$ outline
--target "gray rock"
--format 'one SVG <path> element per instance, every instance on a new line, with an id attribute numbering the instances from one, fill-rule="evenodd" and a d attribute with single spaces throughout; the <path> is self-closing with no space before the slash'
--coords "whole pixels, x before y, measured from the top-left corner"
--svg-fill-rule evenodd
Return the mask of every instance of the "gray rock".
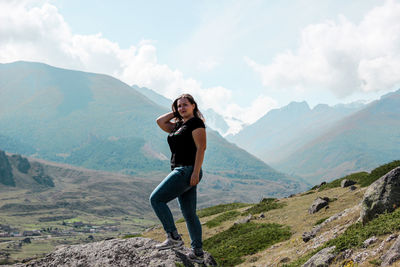
<path id="1" fill-rule="evenodd" d="M 101 266 L 105 267 L 118 266 L 135 266 L 139 267 L 156 266 L 175 267 L 177 262 L 187 266 L 196 266 L 184 255 L 190 251 L 188 248 L 184 248 L 163 250 L 158 250 L 153 247 L 159 243 L 149 238 L 136 237 L 127 239 L 115 239 L 80 245 L 63 246 L 59 247 L 54 251 L 41 259 L 28 262 L 24 264 L 18 264 L 13 266 L 37 267 L 54 266 L 66 267 L 69 266 Z M 205 266 L 217 266 L 216 262 L 210 254 L 205 252 Z"/>
<path id="2" fill-rule="evenodd" d="M 341 181 L 341 186 L 342 188 L 351 186 L 355 184 L 356 184 L 356 182 L 352 180 L 345 179 Z"/>
<path id="3" fill-rule="evenodd" d="M 311 232 L 304 232 L 302 235 L 302 237 L 303 241 L 307 243 L 309 240 L 313 239 L 316 235 L 314 231 L 309 231 Z"/>
<path id="4" fill-rule="evenodd" d="M 303 267 L 322 267 L 329 266 L 331 262 L 332 262 L 336 255 L 334 254 L 335 246 L 331 246 L 333 247 L 330 247 L 323 249 L 309 259 L 306 263 L 301 266 Z"/>
<path id="5" fill-rule="evenodd" d="M 246 217 L 238 220 L 233 224 L 237 225 L 235 224 L 244 224 L 250 222 L 251 218 L 252 220 L 252 215 L 250 214 Z"/>
<path id="6" fill-rule="evenodd" d="M 398 235 L 396 234 L 392 234 L 386 238 L 385 242 L 389 242 L 398 237 Z"/>
<path id="7" fill-rule="evenodd" d="M 351 185 L 349 189 L 352 191 L 356 190 L 358 188 L 356 186 L 352 185 L 352 187 Z"/>
<path id="8" fill-rule="evenodd" d="M 317 198 L 316 198 L 309 209 L 309 213 L 312 214 L 316 213 L 317 212 L 321 209 L 328 205 L 329 198 L 323 198 L 319 197 Z"/>
<path id="9" fill-rule="evenodd" d="M 363 242 L 363 247 L 366 248 L 375 243 L 378 241 L 378 238 L 374 236 L 371 237 L 367 239 Z"/>
<path id="10" fill-rule="evenodd" d="M 376 217 L 376 216 L 385 212 L 392 212 L 395 208 L 400 202 L 400 167 L 397 167 L 380 178 L 368 187 L 364 195 L 362 203 L 362 210 L 360 216 L 360 221 L 364 224 Z"/>
<path id="11" fill-rule="evenodd" d="M 399 236 L 392 246 L 382 258 L 382 262 L 381 266 L 389 266 L 393 264 L 395 262 L 400 259 L 400 236 Z"/>

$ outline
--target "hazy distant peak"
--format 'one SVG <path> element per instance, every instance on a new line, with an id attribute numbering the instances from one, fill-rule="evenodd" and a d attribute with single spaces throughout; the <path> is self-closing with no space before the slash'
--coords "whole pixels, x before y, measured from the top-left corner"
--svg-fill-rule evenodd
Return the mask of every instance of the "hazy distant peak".
<path id="1" fill-rule="evenodd" d="M 383 99 L 391 97 L 396 95 L 400 95 L 400 89 L 397 90 L 392 92 L 390 92 L 380 97 L 382 98 L 379 99 Z"/>
<path id="2" fill-rule="evenodd" d="M 329 105 L 325 104 L 320 104 L 316 105 L 313 109 L 313 111 L 323 111 L 331 109 L 331 107 Z"/>
<path id="3" fill-rule="evenodd" d="M 307 102 L 306 101 L 298 102 L 292 101 L 294 102 L 291 102 L 286 106 L 281 109 L 283 111 L 289 111 L 298 113 L 298 112 L 302 113 L 303 112 L 307 112 L 311 111 L 311 110 Z"/>

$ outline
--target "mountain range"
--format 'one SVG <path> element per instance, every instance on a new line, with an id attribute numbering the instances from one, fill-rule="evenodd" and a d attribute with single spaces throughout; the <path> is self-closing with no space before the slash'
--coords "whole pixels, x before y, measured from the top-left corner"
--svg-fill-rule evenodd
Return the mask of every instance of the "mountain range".
<path id="1" fill-rule="evenodd" d="M 260 158 L 277 169 L 295 175 L 299 175 L 309 182 L 314 184 L 325 180 L 331 180 L 349 172 L 362 171 L 367 171 L 375 166 L 400 158 L 400 109 L 400 90 L 388 94 L 367 105 L 360 102 L 336 105 L 332 107 L 320 104 L 311 109 L 306 102 L 293 102 L 283 108 L 272 110 L 256 122 L 235 135 L 226 138 Z"/>
<path id="2" fill-rule="evenodd" d="M 121 172 L 132 175 L 148 173 L 156 171 L 167 172 L 169 167 L 169 150 L 166 140 L 166 134 L 157 127 L 155 119 L 169 109 L 153 101 L 132 87 L 110 76 L 56 68 L 42 63 L 22 62 L 0 64 L 0 148 L 8 146 L 8 152 L 18 153 L 37 158 L 100 170 Z M 208 143 L 204 165 L 206 172 L 219 178 L 220 188 L 234 192 L 234 188 L 250 184 L 269 182 L 270 188 L 262 190 L 265 194 L 284 195 L 299 191 L 306 186 L 304 182 L 294 179 L 276 171 L 260 160 L 226 140 L 210 127 L 207 127 Z"/>

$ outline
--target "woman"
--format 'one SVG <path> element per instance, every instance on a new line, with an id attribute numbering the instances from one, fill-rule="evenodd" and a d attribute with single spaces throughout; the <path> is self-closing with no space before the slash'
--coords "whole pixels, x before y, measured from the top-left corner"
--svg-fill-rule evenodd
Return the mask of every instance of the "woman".
<path id="1" fill-rule="evenodd" d="M 203 162 L 206 145 L 206 134 L 203 116 L 199 110 L 195 101 L 191 95 L 187 94 L 183 94 L 176 99 L 172 105 L 172 112 L 167 113 L 157 118 L 157 123 L 160 128 L 169 134 L 167 139 L 172 153 L 171 158 L 171 172 L 156 188 L 152 193 L 150 197 L 150 202 L 163 227 L 167 234 L 167 239 L 156 247 L 159 249 L 165 249 L 183 246 L 183 241 L 176 228 L 173 217 L 167 203 L 173 199 L 178 198 L 178 202 L 186 222 L 191 240 L 192 251 L 187 256 L 195 261 L 201 261 L 204 254 L 202 248 L 202 231 L 200 222 L 196 213 L 196 188 L 202 177 L 202 172 L 201 167 Z"/>

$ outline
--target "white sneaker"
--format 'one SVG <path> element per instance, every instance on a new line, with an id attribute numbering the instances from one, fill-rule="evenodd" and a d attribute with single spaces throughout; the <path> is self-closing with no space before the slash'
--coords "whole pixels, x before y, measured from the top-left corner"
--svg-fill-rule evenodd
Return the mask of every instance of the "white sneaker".
<path id="1" fill-rule="evenodd" d="M 186 255 L 191 261 L 202 264 L 204 263 L 204 253 L 202 249 L 193 249 L 187 254 Z"/>
<path id="2" fill-rule="evenodd" d="M 155 245 L 155 248 L 161 250 L 163 250 L 171 248 L 175 248 L 180 247 L 184 245 L 184 243 L 181 237 L 178 238 L 180 239 L 174 239 L 170 236 L 168 235 L 166 240 L 163 242 L 159 244 Z"/>

